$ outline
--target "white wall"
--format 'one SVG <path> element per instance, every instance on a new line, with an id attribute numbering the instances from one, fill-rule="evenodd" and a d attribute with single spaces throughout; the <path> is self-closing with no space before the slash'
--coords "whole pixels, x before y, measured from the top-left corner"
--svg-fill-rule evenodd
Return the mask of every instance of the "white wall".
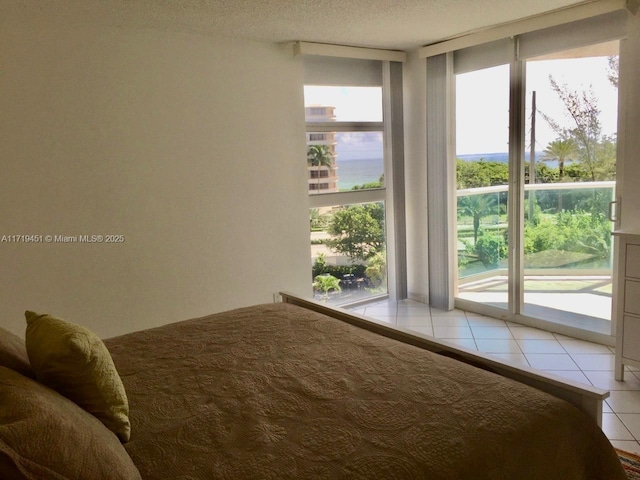
<path id="1" fill-rule="evenodd" d="M 640 11 L 635 16 L 629 15 L 627 26 L 628 37 L 623 46 L 626 64 L 621 64 L 620 95 L 619 106 L 623 108 L 622 115 L 625 126 L 624 130 L 622 151 L 624 158 L 622 172 L 618 172 L 618 178 L 621 178 L 621 218 L 620 226 L 623 230 L 635 233 L 640 233 L 640 187 L 640 137 L 639 133 L 640 125 Z"/>
<path id="2" fill-rule="evenodd" d="M 124 234 L 124 244 L 0 243 L 0 325 L 23 335 L 25 309 L 51 313 L 85 325 L 105 337 L 245 305 L 272 301 L 272 293 L 282 289 L 310 295 L 310 282 L 302 72 L 300 62 L 280 46 L 233 39 L 142 30 L 138 31 L 101 27 L 73 27 L 4 18 L 0 27 L 0 234 L 77 235 Z"/>

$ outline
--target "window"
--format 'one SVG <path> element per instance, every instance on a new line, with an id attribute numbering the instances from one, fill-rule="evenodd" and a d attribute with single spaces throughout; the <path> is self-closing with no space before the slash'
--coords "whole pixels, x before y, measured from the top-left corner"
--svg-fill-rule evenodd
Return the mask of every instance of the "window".
<path id="1" fill-rule="evenodd" d="M 310 204 L 311 278 L 316 298 L 335 304 L 344 304 L 388 293 L 387 246 L 390 229 L 387 219 L 390 205 L 387 186 L 389 168 L 387 155 L 390 150 L 385 131 L 389 127 L 383 121 L 383 62 L 378 61 L 305 57 L 305 82 L 304 93 L 307 130 L 307 173 Z M 329 73 L 338 71 L 326 66 L 334 60 L 340 66 L 338 75 Z M 315 64 L 322 61 L 322 68 Z"/>
<path id="2" fill-rule="evenodd" d="M 327 183 L 313 183 L 315 184 L 310 184 L 309 187 L 310 190 L 319 190 L 317 191 L 325 190 L 329 188 L 329 184 Z"/>
<path id="3" fill-rule="evenodd" d="M 311 107 L 313 108 L 309 108 L 309 117 L 318 117 L 321 119 L 328 119 L 333 117 L 332 112 L 332 107 Z"/>
<path id="4" fill-rule="evenodd" d="M 311 171 L 310 174 L 310 178 L 313 179 L 322 178 L 326 178 L 330 175 L 328 170 L 322 170 L 320 171 Z M 311 190 L 311 186 L 310 184 L 310 188 Z"/>
<path id="5" fill-rule="evenodd" d="M 323 128 L 323 132 L 307 131 L 308 188 L 318 207 L 311 209 L 312 276 L 315 295 L 323 300 L 340 304 L 387 292 L 386 279 L 386 240 L 384 220 L 385 216 L 384 155 L 382 113 L 382 87 L 324 86 L 305 86 L 305 115 L 309 131 Z M 359 199 L 358 194 L 368 190 L 377 190 L 380 202 L 350 203 Z M 342 197 L 350 204 L 335 203 Z M 337 197 L 322 199 L 332 193 Z"/>
<path id="6" fill-rule="evenodd" d="M 311 142 L 324 141 L 328 139 L 328 138 L 327 134 L 321 133 L 310 133 L 308 136 L 308 141 Z"/>

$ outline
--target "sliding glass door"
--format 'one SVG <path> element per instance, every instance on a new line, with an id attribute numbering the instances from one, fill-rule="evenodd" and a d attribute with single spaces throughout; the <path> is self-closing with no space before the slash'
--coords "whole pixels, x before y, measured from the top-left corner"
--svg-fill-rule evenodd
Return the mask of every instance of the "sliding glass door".
<path id="1" fill-rule="evenodd" d="M 600 42 L 570 37 L 570 28 L 565 26 L 454 52 L 456 199 L 456 235 L 457 281 L 454 294 L 459 307 L 526 323 L 549 322 L 607 335 L 611 334 L 612 203 L 615 199 L 617 126 L 617 84 L 619 43 L 607 29 Z M 590 19 L 585 26 L 598 24 Z"/>
<path id="2" fill-rule="evenodd" d="M 456 202 L 458 278 L 458 297 L 504 309 L 508 308 L 508 277 L 507 246 L 509 222 L 507 212 L 508 207 L 509 157 L 509 65 L 501 65 L 459 74 L 455 78 L 456 105 Z"/>
<path id="3" fill-rule="evenodd" d="M 525 130 L 526 154 L 524 226 L 524 315 L 551 320 L 558 320 L 582 328 L 606 331 L 611 318 L 612 223 L 609 218 L 609 205 L 615 198 L 617 122 L 617 73 L 619 42 L 613 41 L 555 52 L 526 59 L 526 103 Z"/>

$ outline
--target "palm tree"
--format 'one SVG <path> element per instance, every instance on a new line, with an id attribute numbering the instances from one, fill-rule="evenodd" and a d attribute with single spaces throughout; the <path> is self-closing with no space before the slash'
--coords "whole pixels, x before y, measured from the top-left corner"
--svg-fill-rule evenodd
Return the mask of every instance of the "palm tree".
<path id="1" fill-rule="evenodd" d="M 544 151 L 543 161 L 558 160 L 559 177 L 559 181 L 562 182 L 564 174 L 564 165 L 565 161 L 574 159 L 577 153 L 577 146 L 574 140 L 570 139 L 560 139 L 552 141 L 548 144 Z"/>
<path id="2" fill-rule="evenodd" d="M 495 210 L 495 197 L 484 194 L 479 194 L 477 195 L 470 195 L 459 198 L 458 205 L 458 210 L 459 214 L 465 214 L 473 217 L 474 239 L 474 245 L 477 241 L 481 218 L 494 212 Z"/>
<path id="3" fill-rule="evenodd" d="M 316 167 L 317 173 L 318 185 L 320 182 L 320 173 L 321 167 L 328 167 L 332 166 L 333 162 L 333 156 L 328 146 L 326 145 L 312 145 L 308 147 L 307 156 L 307 161 L 310 166 Z"/>
<path id="4" fill-rule="evenodd" d="M 559 139 L 553 141 L 548 144 L 544 151 L 543 161 L 556 160 L 558 161 L 559 178 L 559 182 L 562 182 L 564 174 L 564 161 L 574 159 L 578 151 L 577 145 L 573 139 Z M 562 212 L 562 195 L 560 190 L 558 193 L 558 212 Z"/>
<path id="5" fill-rule="evenodd" d="M 313 288 L 320 291 L 324 292 L 325 296 L 325 300 L 329 298 L 329 291 L 332 290 L 339 292 L 341 291 L 340 283 L 340 279 L 337 278 L 331 275 L 319 275 L 315 277 L 313 284 Z"/>

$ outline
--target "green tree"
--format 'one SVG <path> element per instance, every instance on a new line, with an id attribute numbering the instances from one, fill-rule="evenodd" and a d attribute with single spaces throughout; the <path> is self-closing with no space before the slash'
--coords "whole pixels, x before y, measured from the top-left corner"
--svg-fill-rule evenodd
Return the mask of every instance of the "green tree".
<path id="1" fill-rule="evenodd" d="M 308 147 L 307 156 L 307 161 L 309 165 L 317 167 L 322 166 L 330 166 L 333 160 L 333 156 L 327 145 L 312 145 Z"/>
<path id="2" fill-rule="evenodd" d="M 507 246 L 502 236 L 494 234 L 484 234 L 479 237 L 475 247 L 479 260 L 487 267 L 494 267 L 498 265 L 500 259 L 506 258 L 508 253 L 507 250 Z"/>
<path id="3" fill-rule="evenodd" d="M 524 250 L 525 254 L 547 251 L 572 252 L 585 253 L 600 258 L 609 258 L 611 244 L 610 223 L 604 213 L 595 213 L 578 210 L 563 212 L 552 217 L 548 217 L 536 224 L 526 224 L 525 229 L 525 239 Z"/>
<path id="4" fill-rule="evenodd" d="M 481 194 L 476 195 L 466 195 L 458 198 L 458 214 L 471 216 L 473 218 L 474 244 L 477 242 L 481 219 L 485 216 L 495 212 L 495 198 L 493 195 Z"/>
<path id="5" fill-rule="evenodd" d="M 483 160 L 475 161 L 465 161 L 457 158 L 456 167 L 456 180 L 458 189 L 465 189 L 508 184 L 508 164 L 500 162 L 488 162 Z"/>
<path id="6" fill-rule="evenodd" d="M 314 278 L 322 274 L 327 273 L 327 269 L 326 258 L 324 253 L 319 253 L 316 258 L 312 267 L 312 270 Z"/>
<path id="7" fill-rule="evenodd" d="M 313 207 L 310 211 L 310 227 L 312 231 L 316 231 L 321 230 L 326 226 L 327 220 L 326 215 L 321 214 L 319 209 Z"/>
<path id="8" fill-rule="evenodd" d="M 615 136 L 603 136 L 596 145 L 595 153 L 596 157 L 600 160 L 595 169 L 596 178 L 597 177 L 604 180 L 614 180 L 616 173 L 617 143 Z"/>
<path id="9" fill-rule="evenodd" d="M 548 144 L 544 151 L 543 161 L 558 161 L 558 181 L 562 182 L 564 178 L 564 174 L 565 162 L 576 158 L 577 150 L 577 145 L 573 139 L 567 138 L 569 139 L 558 139 L 553 141 Z M 562 194 L 559 190 L 557 201 L 557 210 L 558 212 L 562 211 Z"/>
<path id="10" fill-rule="evenodd" d="M 369 263 L 365 271 L 365 273 L 369 280 L 371 284 L 374 288 L 378 288 L 382 286 L 386 278 L 386 251 L 382 251 L 377 253 L 369 260 Z"/>
<path id="11" fill-rule="evenodd" d="M 536 183 L 554 183 L 558 182 L 559 178 L 559 172 L 557 168 L 553 168 L 541 162 L 536 162 Z M 525 176 L 529 175 L 528 174 L 528 169 L 529 165 L 525 165 Z"/>
<path id="12" fill-rule="evenodd" d="M 323 292 L 325 295 L 325 299 L 328 299 L 329 295 L 329 291 L 334 290 L 340 293 L 341 289 L 339 284 L 341 280 L 331 275 L 317 275 L 314 280 L 313 287 L 315 290 Z"/>
<path id="13" fill-rule="evenodd" d="M 316 167 L 317 175 L 317 183 L 320 184 L 320 172 L 323 167 L 330 167 L 333 163 L 333 156 L 328 146 L 326 145 L 309 145 L 307 152 L 307 162 L 309 166 Z"/>
<path id="14" fill-rule="evenodd" d="M 359 185 L 352 186 L 352 190 L 361 190 L 372 189 L 383 188 L 384 186 L 384 175 L 385 174 L 381 175 L 378 181 L 371 182 Z"/>
<path id="15" fill-rule="evenodd" d="M 333 237 L 326 242 L 328 247 L 337 252 L 348 256 L 352 262 L 367 260 L 384 249 L 384 212 L 382 203 L 366 203 L 368 204 L 346 206 L 334 214 L 329 224 L 327 231 Z"/>
<path id="16" fill-rule="evenodd" d="M 566 84 L 561 85 L 556 82 L 553 76 L 549 76 L 552 90 L 556 93 L 564 105 L 569 122 L 570 127 L 563 126 L 556 120 L 543 113 L 542 116 L 561 139 L 573 141 L 576 147 L 575 154 L 575 159 L 585 171 L 588 181 L 608 180 L 612 179 L 610 175 L 615 171 L 615 156 L 608 155 L 610 148 L 607 144 L 616 144 L 614 139 L 603 136 L 601 124 L 599 118 L 600 112 L 595 95 L 592 88 L 580 92 L 570 90 Z"/>
<path id="17" fill-rule="evenodd" d="M 611 227 L 610 222 L 605 214 L 601 212 L 598 213 L 579 211 L 561 213 L 557 217 L 557 226 L 567 232 L 566 237 L 566 241 L 560 248 L 564 250 L 581 252 L 591 254 L 601 258 L 610 258 L 611 234 Z"/>
<path id="18" fill-rule="evenodd" d="M 607 75 L 610 82 L 614 87 L 618 88 L 619 82 L 619 55 L 613 55 L 608 57 L 608 70 Z"/>
<path id="19" fill-rule="evenodd" d="M 548 144 L 544 151 L 543 161 L 557 161 L 558 163 L 559 182 L 562 182 L 564 175 L 564 169 L 565 161 L 572 160 L 575 156 L 577 152 L 577 147 L 575 141 L 571 139 L 557 139 Z"/>

